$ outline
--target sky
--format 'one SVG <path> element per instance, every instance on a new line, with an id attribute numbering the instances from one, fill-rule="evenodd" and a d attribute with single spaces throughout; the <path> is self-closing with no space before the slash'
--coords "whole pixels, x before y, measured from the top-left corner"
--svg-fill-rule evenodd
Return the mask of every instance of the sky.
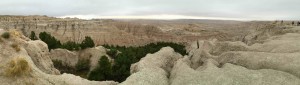
<path id="1" fill-rule="evenodd" d="M 66 17 L 76 17 L 84 19 L 100 18 L 104 18 L 133 19 L 214 19 L 237 20 L 300 20 L 300 0 L 0 0 L 0 15 L 44 15 L 63 18 Z"/>

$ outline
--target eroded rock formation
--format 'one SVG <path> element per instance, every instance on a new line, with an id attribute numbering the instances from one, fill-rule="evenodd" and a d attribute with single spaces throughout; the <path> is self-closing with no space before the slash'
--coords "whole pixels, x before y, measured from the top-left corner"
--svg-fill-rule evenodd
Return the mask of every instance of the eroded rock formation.
<path id="1" fill-rule="evenodd" d="M 57 75 L 56 73 L 56 69 L 54 68 L 52 63 L 46 50 L 47 50 L 47 46 L 43 42 L 37 41 L 26 41 L 30 39 L 23 39 L 27 37 L 25 37 L 21 34 L 17 32 L 11 30 L 10 35 L 12 35 L 8 38 L 2 38 L 1 36 L 0 49 L 1 49 L 0 54 L 0 81 L 2 85 L 115 85 L 119 84 L 117 82 L 109 81 L 89 81 L 87 80 L 71 74 L 67 74 Z M 0 31 L 1 35 L 4 31 Z"/>

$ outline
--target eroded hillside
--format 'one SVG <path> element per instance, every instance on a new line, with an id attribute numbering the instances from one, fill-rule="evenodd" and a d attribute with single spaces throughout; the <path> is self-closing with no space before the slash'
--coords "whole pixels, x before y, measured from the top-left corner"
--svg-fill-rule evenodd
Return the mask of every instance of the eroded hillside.
<path id="1" fill-rule="evenodd" d="M 0 28 L 5 29 L 20 29 L 25 36 L 29 36 L 32 30 L 38 35 L 41 32 L 47 32 L 54 36 L 63 42 L 72 41 L 79 42 L 83 40 L 85 36 L 91 36 L 97 45 L 109 44 L 114 45 L 143 45 L 148 43 L 161 41 L 172 42 L 188 43 L 197 40 L 203 40 L 213 38 L 220 40 L 235 40 L 237 35 L 244 35 L 257 28 L 261 28 L 261 27 L 270 22 L 249 22 L 231 21 L 209 20 L 107 20 L 99 19 L 85 20 L 73 18 L 64 18 L 66 19 L 43 16 L 0 16 Z"/>

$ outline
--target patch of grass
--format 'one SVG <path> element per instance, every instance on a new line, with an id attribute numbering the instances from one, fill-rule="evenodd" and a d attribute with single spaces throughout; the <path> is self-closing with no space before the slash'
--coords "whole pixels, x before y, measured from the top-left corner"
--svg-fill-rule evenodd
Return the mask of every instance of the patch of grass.
<path id="1" fill-rule="evenodd" d="M 32 71 L 31 67 L 30 67 L 28 62 L 23 58 L 19 57 L 13 59 L 8 63 L 8 67 L 5 71 L 6 76 L 11 76 L 9 77 L 18 76 L 24 76 L 29 75 Z"/>
<path id="2" fill-rule="evenodd" d="M 14 43 L 10 46 L 13 48 L 18 52 L 21 50 L 19 45 L 15 43 Z"/>
<path id="3" fill-rule="evenodd" d="M 9 39 L 11 35 L 10 34 L 9 32 L 4 32 L 1 36 L 6 39 Z"/>

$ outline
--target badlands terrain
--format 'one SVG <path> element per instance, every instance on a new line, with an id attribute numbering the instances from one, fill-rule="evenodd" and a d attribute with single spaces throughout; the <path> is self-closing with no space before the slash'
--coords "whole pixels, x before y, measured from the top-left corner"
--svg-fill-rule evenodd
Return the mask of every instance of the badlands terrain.
<path id="1" fill-rule="evenodd" d="M 291 25 L 290 22 L 277 23 L 269 21 L 238 21 L 204 20 L 100 20 L 96 19 L 90 20 L 85 20 L 73 18 L 68 18 L 64 19 L 44 16 L 0 16 L 0 51 L 0 85 L 300 85 L 300 56 L 300 26 Z M 74 66 L 80 59 L 85 58 L 90 60 L 91 69 L 97 68 L 97 63 L 101 56 L 107 55 L 109 60 L 113 62 L 113 58 L 105 52 L 111 50 L 100 45 L 105 44 L 131 46 L 138 46 L 160 41 L 181 43 L 186 46 L 187 56 L 176 52 L 173 48 L 167 46 L 154 53 L 149 53 L 139 61 L 131 65 L 130 70 L 130 75 L 124 82 L 108 81 L 91 81 L 76 75 L 65 73 L 61 73 L 58 69 L 54 67 L 52 60 L 61 60 L 65 65 Z M 70 41 L 78 42 L 83 40 L 85 36 L 91 36 L 97 46 L 78 51 L 70 51 L 63 49 L 56 49 L 49 51 L 47 44 L 40 40 L 31 40 L 25 36 L 29 36 L 31 31 L 35 31 L 38 34 L 45 31 L 51 34 L 63 42 Z M 2 36 L 9 34 L 10 37 Z"/>

